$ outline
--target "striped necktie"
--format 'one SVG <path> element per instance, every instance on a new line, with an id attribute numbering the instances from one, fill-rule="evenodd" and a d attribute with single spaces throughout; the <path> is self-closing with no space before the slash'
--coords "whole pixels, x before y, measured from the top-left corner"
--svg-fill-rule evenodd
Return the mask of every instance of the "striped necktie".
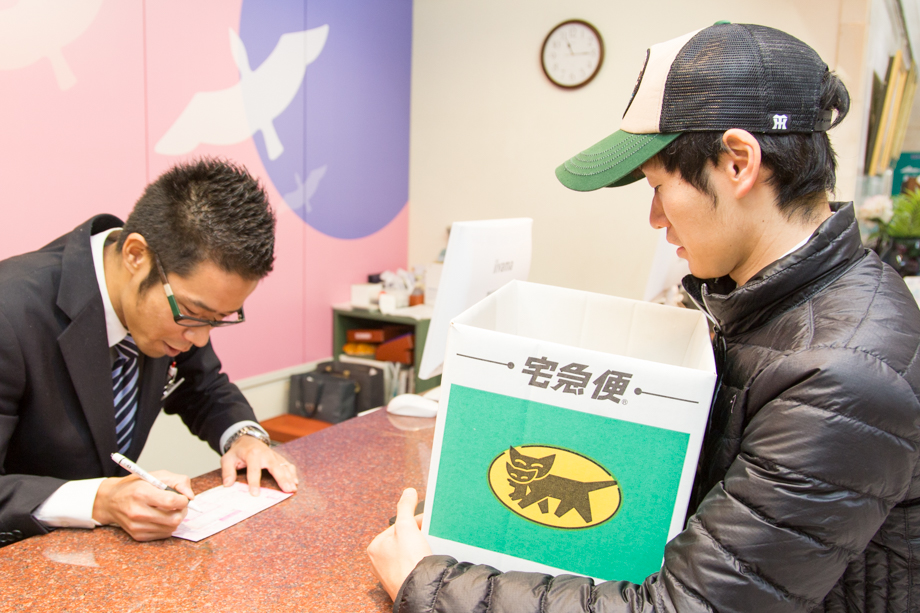
<path id="1" fill-rule="evenodd" d="M 112 366 L 112 372 L 117 446 L 119 453 L 125 454 L 131 445 L 134 426 L 138 403 L 138 353 L 137 346 L 129 334 L 119 343 L 115 347 L 117 355 Z"/>

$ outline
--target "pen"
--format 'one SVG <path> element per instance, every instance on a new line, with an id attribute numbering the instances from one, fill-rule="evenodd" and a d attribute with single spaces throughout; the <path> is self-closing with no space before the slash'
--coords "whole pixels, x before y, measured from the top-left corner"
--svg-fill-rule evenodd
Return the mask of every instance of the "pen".
<path id="1" fill-rule="evenodd" d="M 119 453 L 112 453 L 111 456 L 114 461 L 128 471 L 134 474 L 148 483 L 159 489 L 169 491 L 181 495 L 181 493 L 169 486 L 150 474 L 128 458 Z M 189 501 L 188 508 L 197 512 L 203 512 L 200 508 L 195 505 L 193 501 Z"/>

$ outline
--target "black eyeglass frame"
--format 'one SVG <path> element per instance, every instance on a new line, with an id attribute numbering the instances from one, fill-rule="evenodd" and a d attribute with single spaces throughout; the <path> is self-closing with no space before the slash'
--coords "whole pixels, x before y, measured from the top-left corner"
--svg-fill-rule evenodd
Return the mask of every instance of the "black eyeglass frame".
<path id="1" fill-rule="evenodd" d="M 202 327 L 206 326 L 217 327 L 224 327 L 243 323 L 245 319 L 242 306 L 237 312 L 238 320 L 214 320 L 199 318 L 182 314 L 179 309 L 178 304 L 167 278 L 165 271 L 156 253 L 151 250 L 171 309 L 174 321 L 179 325 L 185 327 Z"/>

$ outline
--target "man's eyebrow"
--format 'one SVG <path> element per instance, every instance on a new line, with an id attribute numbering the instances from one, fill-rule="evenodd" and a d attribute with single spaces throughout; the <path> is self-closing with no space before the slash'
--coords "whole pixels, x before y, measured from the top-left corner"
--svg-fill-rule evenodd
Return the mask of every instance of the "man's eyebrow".
<path id="1" fill-rule="evenodd" d="M 231 314 L 231 313 L 220 312 L 210 307 L 202 301 L 196 299 L 186 298 L 183 301 L 191 304 L 199 308 L 216 314 L 222 317 L 225 317 Z"/>

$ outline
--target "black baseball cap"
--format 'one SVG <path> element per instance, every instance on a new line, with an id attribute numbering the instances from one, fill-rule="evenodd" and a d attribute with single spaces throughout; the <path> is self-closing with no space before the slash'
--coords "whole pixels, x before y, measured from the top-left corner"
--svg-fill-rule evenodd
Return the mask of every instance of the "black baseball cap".
<path id="1" fill-rule="evenodd" d="M 629 184 L 644 177 L 638 168 L 683 133 L 690 131 L 720 131 L 739 128 L 755 133 L 779 134 L 827 131 L 831 127 L 832 111 L 820 108 L 821 87 L 829 68 L 811 47 L 785 32 L 760 25 L 719 23 L 651 47 L 618 131 L 559 166 L 555 174 L 562 184 L 573 190 L 586 191 Z"/>

